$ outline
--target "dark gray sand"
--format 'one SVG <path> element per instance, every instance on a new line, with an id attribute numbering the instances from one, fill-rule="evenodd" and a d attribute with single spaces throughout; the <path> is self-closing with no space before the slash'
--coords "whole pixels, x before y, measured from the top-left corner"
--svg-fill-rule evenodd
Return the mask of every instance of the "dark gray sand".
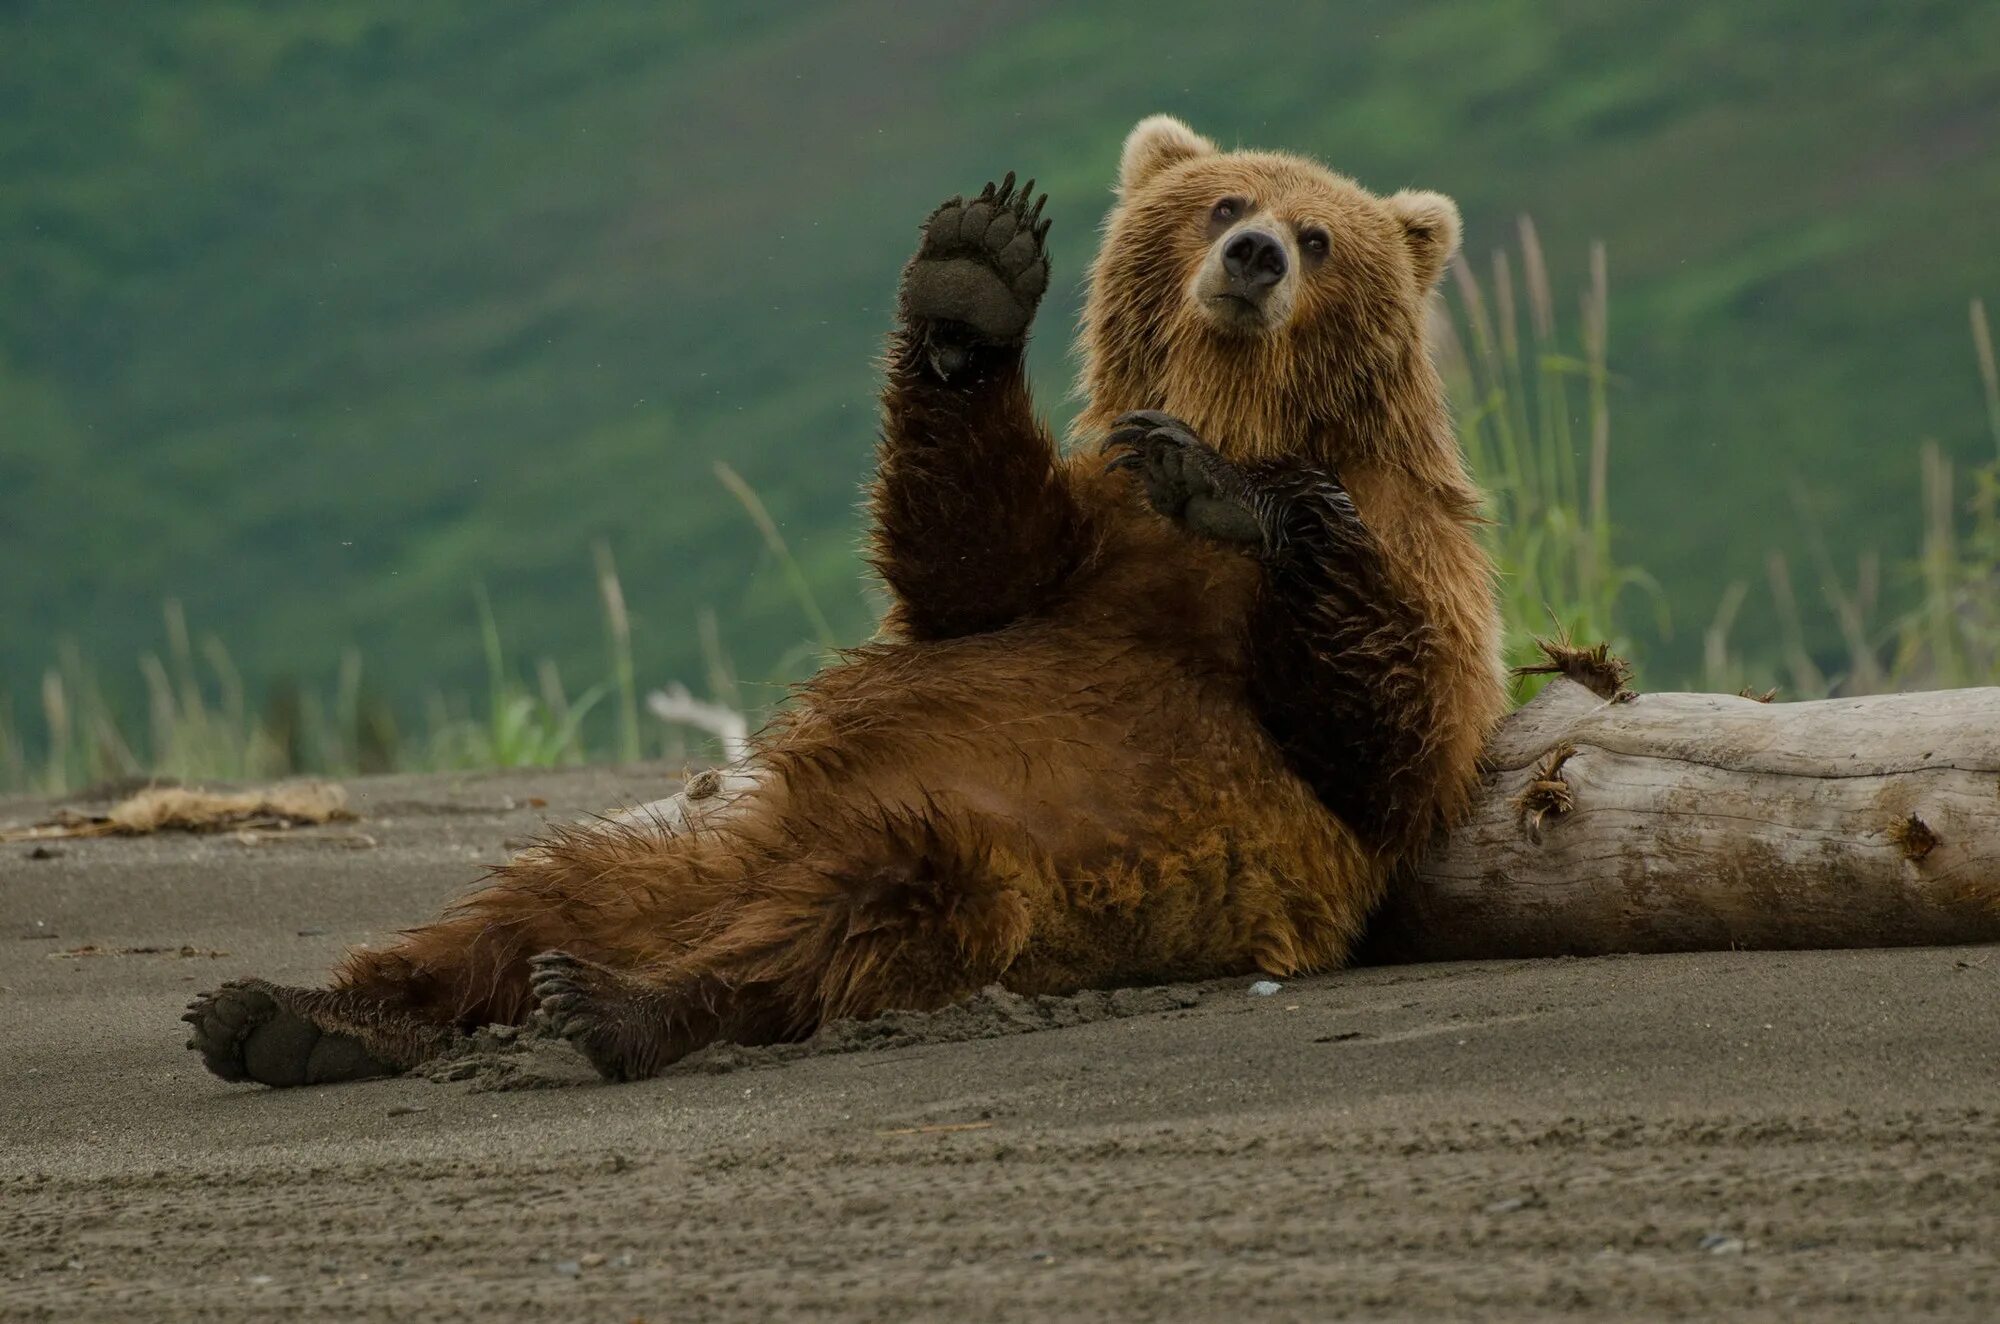
<path id="1" fill-rule="evenodd" d="M 994 992 L 957 1011 L 832 1029 L 813 1045 L 758 1052 L 717 1048 L 650 1084 L 601 1087 L 564 1047 L 493 1036 L 477 1055 L 421 1077 L 284 1093 L 224 1084 L 202 1073 L 176 1017 L 190 994 L 236 973 L 315 982 L 342 947 L 423 919 L 541 821 L 655 796 L 672 787 L 661 769 L 375 779 L 350 786 L 363 820 L 262 841 L 179 837 L 0 846 L 0 1319 L 235 1318 L 863 1319 L 1806 1318 L 2000 1318 L 2000 949 L 1769 953 L 1382 968 L 1295 982 L 1260 998 L 1242 981 L 1031 1002 Z M 0 824 L 34 817 L 43 805 L 0 801 Z"/>

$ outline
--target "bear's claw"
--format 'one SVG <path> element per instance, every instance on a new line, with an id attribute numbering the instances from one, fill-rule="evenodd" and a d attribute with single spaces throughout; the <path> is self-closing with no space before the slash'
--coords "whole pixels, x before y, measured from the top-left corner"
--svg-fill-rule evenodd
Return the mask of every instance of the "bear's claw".
<path id="1" fill-rule="evenodd" d="M 568 1037 L 588 1019 L 584 967 L 579 959 L 564 951 L 548 951 L 530 959 L 530 989 L 548 1029 L 560 1036 Z"/>
<path id="2" fill-rule="evenodd" d="M 966 345 L 1016 346 L 1022 343 L 1050 279 L 1045 240 L 1052 221 L 1042 217 L 1047 195 L 1036 196 L 1032 179 L 1017 188 L 1011 171 L 998 185 L 990 183 L 969 203 L 957 195 L 940 205 L 925 222 L 919 249 L 904 271 L 900 299 L 903 322 L 923 332 L 935 363 L 962 363 Z"/>
<path id="3" fill-rule="evenodd" d="M 639 1009 L 622 975 L 558 949 L 539 954 L 530 960 L 530 987 L 538 1009 L 538 1019 L 547 1030 L 571 1043 L 607 1081 L 639 1080 L 653 1074 L 652 1055 L 645 1051 L 653 1038 L 633 1019 Z"/>
<path id="4" fill-rule="evenodd" d="M 1225 542 L 1263 545 L 1267 534 L 1243 473 L 1203 440 L 1182 420 L 1160 411 L 1145 410 L 1120 415 L 1100 452 L 1117 452 L 1106 471 L 1131 471 L 1139 474 L 1149 503 L 1157 513 L 1199 534 Z"/>

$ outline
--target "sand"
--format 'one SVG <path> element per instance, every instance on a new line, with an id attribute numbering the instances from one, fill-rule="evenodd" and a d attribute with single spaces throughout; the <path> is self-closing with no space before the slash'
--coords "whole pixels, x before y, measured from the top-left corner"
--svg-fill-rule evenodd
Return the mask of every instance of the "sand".
<path id="1" fill-rule="evenodd" d="M 164 836 L 4 846 L 0 861 L 0 1319 L 201 1318 L 894 1319 L 1993 1318 L 2000 1314 L 2000 949 L 1763 953 L 1383 967 L 1288 983 L 1268 997 L 1241 981 L 1028 1001 L 993 992 L 952 1013 L 833 1028 L 815 1044 L 776 1051 L 714 1050 L 645 1085 L 601 1086 L 565 1047 L 494 1035 L 477 1056 L 418 1077 L 282 1093 L 215 1081 L 182 1046 L 185 998 L 239 972 L 314 983 L 342 948 L 423 919 L 542 821 L 662 795 L 672 780 L 658 768 L 362 779 L 347 786 L 360 821 L 251 838 Z M 0 825 L 27 821 L 49 806 L 0 800 Z"/>

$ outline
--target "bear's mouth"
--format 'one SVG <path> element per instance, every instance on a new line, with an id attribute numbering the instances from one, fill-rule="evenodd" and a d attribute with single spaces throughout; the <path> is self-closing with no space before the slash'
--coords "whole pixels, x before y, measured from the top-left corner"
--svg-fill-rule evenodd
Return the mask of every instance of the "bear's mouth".
<path id="1" fill-rule="evenodd" d="M 1239 330 L 1262 330 L 1268 325 L 1266 302 L 1232 290 L 1224 290 L 1206 296 L 1202 304 L 1212 320 L 1230 329 Z"/>

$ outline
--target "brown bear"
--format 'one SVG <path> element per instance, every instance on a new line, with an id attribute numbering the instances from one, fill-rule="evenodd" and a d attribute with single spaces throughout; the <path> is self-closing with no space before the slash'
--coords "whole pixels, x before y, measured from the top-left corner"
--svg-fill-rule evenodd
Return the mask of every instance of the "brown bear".
<path id="1" fill-rule="evenodd" d="M 1456 207 L 1431 192 L 1378 197 L 1306 158 L 1219 150 L 1174 119 L 1153 117 L 1131 133 L 1083 318 L 1087 407 L 1068 455 L 1035 418 L 1023 367 L 1024 339 L 1048 279 L 1042 200 L 1008 180 L 934 211 L 906 271 L 887 357 L 871 560 L 894 597 L 883 636 L 820 673 L 757 739 L 758 780 L 725 809 L 680 832 L 645 823 L 556 830 L 447 915 L 381 949 L 356 949 L 322 991 L 240 980 L 191 1005 L 192 1046 L 218 1076 L 285 1086 L 408 1069 L 480 1024 L 540 1018 L 613 1079 L 644 1077 L 713 1040 L 762 1043 L 802 1037 L 832 1019 L 944 1006 L 994 982 L 1024 994 L 1259 972 L 1279 977 L 1340 966 L 1394 874 L 1466 803 L 1482 741 L 1504 706 L 1490 565 L 1474 532 L 1479 512 L 1426 344 L 1426 301 L 1458 242 Z"/>

